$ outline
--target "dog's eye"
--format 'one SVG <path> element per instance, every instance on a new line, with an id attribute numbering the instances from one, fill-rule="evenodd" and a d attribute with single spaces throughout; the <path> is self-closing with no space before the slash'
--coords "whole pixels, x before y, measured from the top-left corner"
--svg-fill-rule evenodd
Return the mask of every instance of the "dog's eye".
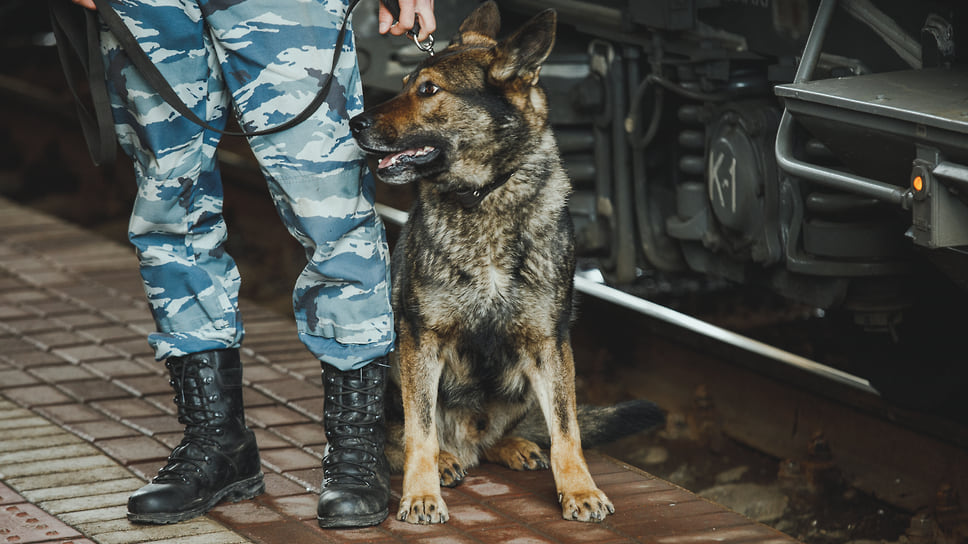
<path id="1" fill-rule="evenodd" d="M 422 96 L 431 96 L 437 93 L 441 89 L 436 85 L 429 81 L 425 81 L 419 85 L 417 89 L 417 93 Z"/>

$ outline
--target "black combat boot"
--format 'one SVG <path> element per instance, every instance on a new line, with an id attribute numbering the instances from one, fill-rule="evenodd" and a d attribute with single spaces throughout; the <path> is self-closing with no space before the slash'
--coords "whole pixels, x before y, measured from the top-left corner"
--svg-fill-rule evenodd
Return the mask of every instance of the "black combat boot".
<path id="1" fill-rule="evenodd" d="M 323 464 L 324 476 L 317 511 L 318 524 L 326 528 L 373 526 L 387 518 L 390 489 L 389 467 L 384 451 L 386 432 L 384 422 L 384 403 L 387 369 L 385 360 L 380 358 L 357 370 L 342 371 L 323 363 L 323 378 L 325 391 L 324 418 L 328 448 Z"/>
<path id="2" fill-rule="evenodd" d="M 183 439 L 170 455 L 167 464 L 150 483 L 133 493 L 128 500 L 128 519 L 136 522 L 162 524 L 173 523 L 203 515 L 222 500 L 237 501 L 251 498 L 265 492 L 255 435 L 245 426 L 242 393 L 242 370 L 238 349 L 225 349 L 169 358 L 166 363 L 176 395 L 174 399 L 178 409 L 178 421 L 186 426 Z"/>

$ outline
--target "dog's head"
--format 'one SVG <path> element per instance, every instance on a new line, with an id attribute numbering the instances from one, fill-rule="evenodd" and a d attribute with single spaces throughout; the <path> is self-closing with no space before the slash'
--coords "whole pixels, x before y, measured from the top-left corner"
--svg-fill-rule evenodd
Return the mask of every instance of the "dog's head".
<path id="1" fill-rule="evenodd" d="M 457 34 L 446 49 L 426 59 L 404 79 L 404 88 L 399 95 L 350 119 L 352 133 L 362 150 L 375 159 L 377 177 L 388 183 L 400 184 L 423 180 L 465 188 L 485 186 L 497 176 L 509 174 L 534 140 L 534 132 L 546 129 L 547 120 L 546 97 L 537 84 L 541 65 L 551 52 L 555 36 L 556 14 L 550 9 L 538 14 L 511 36 L 501 41 L 496 39 L 500 24 L 497 5 L 490 1 L 482 4 L 463 21 Z"/>

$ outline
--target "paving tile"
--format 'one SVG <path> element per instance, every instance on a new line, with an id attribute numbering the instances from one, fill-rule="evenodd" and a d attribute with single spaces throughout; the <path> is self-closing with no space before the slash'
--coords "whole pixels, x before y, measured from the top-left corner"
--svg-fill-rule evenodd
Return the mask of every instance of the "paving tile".
<path id="1" fill-rule="evenodd" d="M 64 362 L 61 358 L 49 353 L 37 351 L 35 346 L 24 343 L 22 344 L 27 347 L 27 351 L 16 351 L 0 350 L 0 357 L 14 365 L 15 367 L 23 369 L 54 364 L 61 364 Z"/>
<path id="2" fill-rule="evenodd" d="M 326 439 L 323 427 L 318 423 L 309 423 L 292 425 L 276 426 L 272 427 L 272 432 L 276 433 L 291 441 L 299 446 L 315 445 L 326 444 Z"/>
<path id="3" fill-rule="evenodd" d="M 389 508 L 391 515 L 380 526 L 386 529 L 392 534 L 408 541 L 431 537 L 433 538 L 452 537 L 461 534 L 461 531 L 448 523 L 443 524 L 425 525 L 420 525 L 396 520 L 393 514 L 397 512 L 399 504 L 392 500 Z M 496 541 L 488 537 L 487 541 L 492 542 Z"/>
<path id="4" fill-rule="evenodd" d="M 154 460 L 146 462 L 133 463 L 126 466 L 127 469 L 143 480 L 148 481 L 158 474 L 159 470 L 167 463 L 165 461 Z"/>
<path id="5" fill-rule="evenodd" d="M 323 529 L 319 527 L 316 520 L 303 522 L 314 534 L 331 539 L 337 539 L 341 544 L 360 543 L 371 543 L 400 542 L 399 538 L 388 530 L 386 521 L 378 526 L 354 529 Z"/>
<path id="6" fill-rule="evenodd" d="M 12 452 L 46 448 L 55 448 L 67 445 L 83 443 L 81 439 L 69 433 L 60 432 L 59 433 L 36 437 L 28 437 L 6 438 L 0 442 L 0 453 Z"/>
<path id="7" fill-rule="evenodd" d="M 0 303 L 0 326 L 6 326 L 6 322 L 14 323 L 19 320 L 31 318 L 35 315 L 27 312 L 24 310 L 12 304 Z M 0 294 L 5 290 L 5 286 L 9 283 L 9 278 L 0 278 Z"/>
<path id="8" fill-rule="evenodd" d="M 90 441 L 128 437 L 141 436 L 140 432 L 124 424 L 102 418 L 94 421 L 71 423 L 65 425 L 65 427 L 84 439 Z"/>
<path id="9" fill-rule="evenodd" d="M 102 508 L 92 509 L 62 514 L 58 517 L 64 522 L 76 527 L 83 527 L 84 524 L 102 521 L 127 519 L 127 505 L 121 506 L 114 506 Z"/>
<path id="10" fill-rule="evenodd" d="M 46 425 L 47 421 L 43 418 L 35 415 L 30 411 L 24 410 L 22 411 L 14 411 L 11 415 L 18 413 L 23 414 L 18 417 L 8 417 L 0 419 L 0 431 L 8 431 L 22 428 L 26 428 Z"/>
<path id="11" fill-rule="evenodd" d="M 152 438 L 143 436 L 99 440 L 96 444 L 112 457 L 125 465 L 140 462 L 157 459 L 166 459 L 170 452 L 168 448 Z"/>
<path id="12" fill-rule="evenodd" d="M 84 363 L 84 367 L 101 376 L 107 378 L 120 378 L 136 376 L 154 375 L 154 372 L 138 362 L 130 359 L 119 358 L 115 359 L 90 362 Z"/>
<path id="13" fill-rule="evenodd" d="M 36 411 L 45 417 L 59 424 L 83 422 L 100 420 L 105 417 L 99 412 L 81 403 L 71 403 L 69 404 L 46 406 L 35 408 Z"/>
<path id="14" fill-rule="evenodd" d="M 166 413 L 158 407 L 140 398 L 133 398 L 129 395 L 122 398 L 103 400 L 89 403 L 91 406 L 110 415 L 116 419 L 125 419 L 160 415 Z"/>
<path id="15" fill-rule="evenodd" d="M 32 353 L 37 350 L 37 345 L 18 338 L 7 336 L 9 337 L 0 338 L 0 353 L 3 353 L 5 358 L 9 360 L 15 359 L 15 355 L 24 352 Z"/>
<path id="16" fill-rule="evenodd" d="M 461 485 L 461 491 L 467 494 L 478 498 L 482 500 L 498 498 L 504 496 L 522 495 L 527 492 L 525 490 L 500 482 L 486 476 L 476 475 L 472 473 L 466 477 L 464 481 Z"/>
<path id="17" fill-rule="evenodd" d="M 32 474 L 26 474 L 22 476 L 16 476 L 7 472 L 4 476 L 4 481 L 14 488 L 23 493 L 33 489 L 85 484 L 99 481 L 124 478 L 130 476 L 130 472 L 124 468 L 113 463 L 108 463 L 93 468 L 80 466 L 74 467 L 61 467 L 61 470 L 55 472 Z"/>
<path id="18" fill-rule="evenodd" d="M 324 399 L 322 393 L 317 397 L 313 398 L 309 398 L 292 401 L 288 404 L 292 409 L 304 415 L 309 419 L 316 422 L 321 422 L 323 419 L 322 415 L 323 411 Z"/>
<path id="19" fill-rule="evenodd" d="M 479 528 L 503 526 L 515 524 L 514 520 L 504 516 L 492 509 L 480 504 L 462 504 L 452 505 L 445 500 L 451 517 L 447 523 L 452 526 L 465 531 Z"/>
<path id="20" fill-rule="evenodd" d="M 309 422 L 309 418 L 287 407 L 276 405 L 260 406 L 250 408 L 246 408 L 246 417 L 258 426 L 265 427 Z"/>
<path id="21" fill-rule="evenodd" d="M 294 518 L 303 520 L 316 519 L 316 510 L 318 502 L 318 495 L 315 493 L 303 493 L 303 494 L 280 497 L 268 497 L 266 503 L 286 515 Z"/>
<path id="22" fill-rule="evenodd" d="M 26 502 L 25 498 L 21 496 L 1 481 L 0 482 L 0 506 L 15 504 Z"/>
<path id="23" fill-rule="evenodd" d="M 120 325 L 109 325 L 100 327 L 85 328 L 77 331 L 80 335 L 91 339 L 99 343 L 108 343 L 131 339 L 136 339 L 143 340 L 143 335 L 128 328 L 128 327 Z"/>
<path id="24" fill-rule="evenodd" d="M 296 470 L 315 468 L 321 465 L 321 459 L 307 453 L 295 447 L 274 449 L 261 452 L 261 457 L 263 464 L 278 472 L 288 472 Z"/>
<path id="25" fill-rule="evenodd" d="M 124 423 L 149 436 L 155 437 L 159 435 L 170 434 L 176 434 L 181 435 L 184 431 L 185 426 L 178 422 L 177 418 L 169 413 L 157 416 L 132 418 L 125 418 Z"/>
<path id="26" fill-rule="evenodd" d="M 74 442 L 76 443 L 65 444 L 55 447 L 46 447 L 6 452 L 0 453 L 0 466 L 12 464 L 20 464 L 33 461 L 58 460 L 88 456 L 99 454 L 98 450 L 86 442 Z"/>
<path id="27" fill-rule="evenodd" d="M 276 448 L 284 448 L 294 446 L 291 442 L 286 440 L 273 432 L 269 430 L 260 428 L 253 428 L 260 450 L 264 450 Z"/>
<path id="28" fill-rule="evenodd" d="M 88 380 L 63 383 L 59 385 L 60 389 L 75 399 L 82 402 L 88 402 L 111 399 L 121 399 L 130 397 L 130 393 L 117 385 L 113 383 L 98 378 Z"/>
<path id="29" fill-rule="evenodd" d="M 170 449 L 174 449 L 181 441 L 184 437 L 184 429 L 183 427 L 176 432 L 162 433 L 157 434 L 152 437 L 160 442 Z"/>
<path id="30" fill-rule="evenodd" d="M 56 540 L 82 537 L 81 533 L 45 512 L 36 506 L 28 503 L 22 503 L 0 507 L 0 525 L 3 529 L 3 537 L 5 542 L 29 544 L 48 542 Z"/>
<path id="31" fill-rule="evenodd" d="M 3 395 L 12 400 L 26 406 L 42 406 L 56 404 L 63 404 L 74 401 L 72 399 L 51 385 L 41 385 L 31 386 L 15 389 L 8 389 L 3 391 Z"/>
<path id="32" fill-rule="evenodd" d="M 58 331 L 42 332 L 23 336 L 29 342 L 43 350 L 51 351 L 55 349 L 64 348 L 70 346 L 82 346 L 88 344 L 89 340 L 80 336 L 76 333 L 65 330 L 56 330 Z"/>
<path id="33" fill-rule="evenodd" d="M 33 385 L 38 383 L 38 379 L 34 376 L 24 371 L 16 369 L 8 369 L 6 370 L 0 370 L 0 389 L 17 388 L 27 385 Z"/>
<path id="34" fill-rule="evenodd" d="M 85 369 L 71 364 L 65 364 L 61 365 L 51 365 L 30 369 L 30 373 L 45 382 L 54 384 L 63 382 L 84 380 L 93 378 L 95 376 Z"/>
<path id="35" fill-rule="evenodd" d="M 162 377 L 155 374 L 150 376 L 134 376 L 116 380 L 118 384 L 126 389 L 139 395 L 145 396 L 164 393 L 169 396 L 171 395 L 171 386 L 169 385 L 167 377 Z"/>
<path id="36" fill-rule="evenodd" d="M 34 334 L 53 331 L 64 330 L 65 327 L 54 321 L 48 318 L 37 317 L 36 314 L 27 314 L 29 317 L 5 321 L 5 328 L 17 334 Z"/>
<path id="37" fill-rule="evenodd" d="M 8 481 L 19 477 L 36 476 L 51 474 L 58 474 L 66 472 L 81 471 L 89 469 L 104 468 L 112 466 L 113 462 L 108 458 L 102 455 L 93 455 L 77 458 L 17 463 L 11 464 L 4 467 L 4 478 Z"/>
<path id="38" fill-rule="evenodd" d="M 265 394 L 251 387 L 243 387 L 243 400 L 246 410 L 260 406 L 271 406 L 276 405 L 279 403 Z"/>
<path id="39" fill-rule="evenodd" d="M 279 522 L 245 527 L 245 533 L 255 542 L 270 544 L 279 543 L 297 543 L 308 542 L 322 544 L 341 544 L 346 541 L 342 538 L 345 531 L 334 531 L 324 532 L 306 523 Z"/>
<path id="40" fill-rule="evenodd" d="M 255 384 L 253 387 L 271 397 L 285 402 L 303 399 L 314 399 L 323 396 L 323 390 L 320 384 L 315 384 L 296 378 L 289 378 L 285 379 Z"/>
<path id="41" fill-rule="evenodd" d="M 562 510 L 554 495 L 545 497 L 530 495 L 507 497 L 489 500 L 485 503 L 501 513 L 523 522 L 549 521 L 561 519 Z"/>
<path id="42" fill-rule="evenodd" d="M 233 527 L 242 526 L 255 525 L 281 521 L 285 519 L 284 517 L 274 510 L 258 503 L 254 501 L 244 501 L 235 503 L 221 504 L 208 513 L 215 519 Z"/>
<path id="43" fill-rule="evenodd" d="M 123 341 L 112 342 L 109 344 L 111 348 L 124 355 L 133 357 L 138 356 L 151 357 L 153 360 L 153 353 L 145 337 Z M 163 370 L 164 368 L 163 363 L 157 362 L 158 366 Z"/>
<path id="44" fill-rule="evenodd" d="M 321 483 L 323 479 L 323 470 L 321 465 L 316 468 L 292 471 L 285 473 L 285 477 L 289 478 L 313 493 L 319 493 Z"/>
<path id="45" fill-rule="evenodd" d="M 222 542 L 233 541 L 219 538 L 219 533 L 228 532 L 224 527 L 207 518 L 197 518 L 186 522 L 167 525 L 139 525 L 127 522 L 116 524 L 110 522 L 99 525 L 84 525 L 86 531 L 90 527 L 102 527 L 106 529 L 115 528 L 113 531 L 94 533 L 94 537 L 103 544 L 122 544 L 130 542 L 162 542 L 168 540 L 174 540 L 180 542 L 189 542 L 193 540 L 200 542 Z M 234 533 L 233 537 L 238 538 Z"/>
<path id="46" fill-rule="evenodd" d="M 55 515 L 73 512 L 117 506 L 126 505 L 131 492 L 126 490 L 120 492 L 106 493 L 90 496 L 44 501 L 38 503 L 43 509 Z"/>
<path id="47" fill-rule="evenodd" d="M 530 525 L 541 533 L 551 537 L 561 544 L 600 544 L 618 542 L 629 542 L 630 538 L 610 529 L 607 522 L 601 523 L 588 523 L 565 520 L 560 519 L 543 523 L 531 523 Z"/>
<path id="48" fill-rule="evenodd" d="M 517 526 L 501 527 L 484 529 L 468 532 L 471 536 L 490 542 L 504 542 L 518 544 L 556 544 L 557 540 L 546 536 L 526 526 L 516 525 Z"/>
<path id="49" fill-rule="evenodd" d="M 265 496 L 271 498 L 278 497 L 282 497 L 307 493 L 312 491 L 305 487 L 279 474 L 269 472 L 264 475 L 264 479 L 266 487 L 266 492 Z"/>
<path id="50" fill-rule="evenodd" d="M 86 362 L 116 358 L 118 353 L 115 351 L 102 346 L 89 344 L 85 345 L 71 346 L 53 348 L 52 352 L 57 355 L 68 361 L 76 364 Z"/>
<path id="51" fill-rule="evenodd" d="M 73 314 L 61 315 L 49 318 L 50 322 L 71 329 L 82 329 L 89 327 L 103 326 L 105 324 L 110 322 L 98 314 L 91 312 L 83 312 Z"/>
<path id="52" fill-rule="evenodd" d="M 24 498 L 34 503 L 46 501 L 76 498 L 112 493 L 125 492 L 129 493 L 143 486 L 144 482 L 140 479 L 130 476 L 124 478 L 64 486 L 50 487 L 27 491 L 23 493 Z"/>
<path id="53" fill-rule="evenodd" d="M 288 374 L 274 368 L 267 364 L 255 362 L 253 363 L 243 363 L 243 380 L 247 383 L 257 383 L 278 380 L 284 380 L 290 378 Z"/>

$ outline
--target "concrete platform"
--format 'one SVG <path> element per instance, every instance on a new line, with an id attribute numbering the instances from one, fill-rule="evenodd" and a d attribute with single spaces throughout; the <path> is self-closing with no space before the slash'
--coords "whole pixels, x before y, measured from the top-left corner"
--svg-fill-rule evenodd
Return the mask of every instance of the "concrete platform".
<path id="1" fill-rule="evenodd" d="M 416 526 L 389 519 L 379 526 L 360 530 L 322 530 L 316 526 L 315 511 L 325 440 L 321 424 L 322 390 L 318 363 L 299 343 L 291 320 L 242 300 L 248 333 L 243 351 L 247 419 L 258 435 L 268 492 L 252 501 L 220 505 L 206 517 L 170 526 L 135 525 L 126 520 L 126 496 L 154 475 L 181 436 L 163 364 L 155 362 L 144 338 L 153 326 L 144 298 L 133 249 L 0 198 L 0 541 L 28 543 L 280 543 L 307 542 L 440 543 L 709 543 L 790 544 L 797 540 L 639 470 L 592 451 L 586 453 L 594 478 L 616 505 L 617 513 L 598 525 L 562 521 L 549 471 L 523 473 L 488 464 L 473 469 L 461 487 L 443 490 L 452 518 L 446 525 Z M 402 478 L 395 476 L 390 509 L 395 512 Z"/>

